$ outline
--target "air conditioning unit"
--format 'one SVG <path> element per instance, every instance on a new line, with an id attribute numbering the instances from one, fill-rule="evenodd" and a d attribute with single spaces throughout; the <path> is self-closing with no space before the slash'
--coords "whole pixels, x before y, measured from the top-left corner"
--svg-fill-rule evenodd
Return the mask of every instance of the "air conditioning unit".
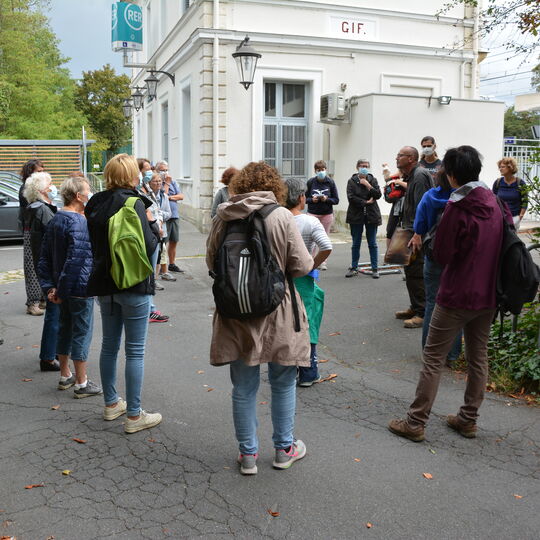
<path id="1" fill-rule="evenodd" d="M 320 121 L 324 123 L 336 123 L 345 120 L 346 116 L 346 100 L 344 94 L 334 93 L 323 95 L 322 94 L 320 104 Z"/>

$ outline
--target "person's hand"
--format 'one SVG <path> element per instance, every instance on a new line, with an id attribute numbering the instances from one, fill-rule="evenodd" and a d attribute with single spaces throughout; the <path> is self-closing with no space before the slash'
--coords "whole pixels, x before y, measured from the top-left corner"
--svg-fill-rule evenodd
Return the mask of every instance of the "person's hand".
<path id="1" fill-rule="evenodd" d="M 369 205 L 374 203 L 374 198 L 372 197 L 364 202 L 366 203 L 364 204 Z"/>
<path id="2" fill-rule="evenodd" d="M 146 210 L 146 214 L 148 221 L 152 222 L 153 220 L 154 222 L 154 218 L 149 208 L 147 209 Z"/>
<path id="3" fill-rule="evenodd" d="M 321 201 L 324 202 L 328 199 L 328 197 L 324 195 L 321 196 Z"/>
<path id="4" fill-rule="evenodd" d="M 411 248 L 414 253 L 415 253 L 421 250 L 422 246 L 422 239 L 420 235 L 416 233 L 415 233 L 411 239 L 408 244 L 408 247 Z"/>
<path id="5" fill-rule="evenodd" d="M 367 179 L 367 178 L 363 176 L 361 177 L 360 178 L 360 183 L 369 189 L 371 189 L 371 185 Z"/>
<path id="6" fill-rule="evenodd" d="M 53 288 L 48 291 L 47 298 L 49 301 L 55 304 L 59 304 L 63 301 L 57 296 L 57 288 Z"/>
<path id="7" fill-rule="evenodd" d="M 401 180 L 395 179 L 396 180 L 392 180 L 395 184 L 405 189 L 407 188 L 407 183 Z"/>
<path id="8" fill-rule="evenodd" d="M 317 203 L 319 199 L 319 197 L 317 196 L 313 196 L 312 199 L 314 203 Z"/>

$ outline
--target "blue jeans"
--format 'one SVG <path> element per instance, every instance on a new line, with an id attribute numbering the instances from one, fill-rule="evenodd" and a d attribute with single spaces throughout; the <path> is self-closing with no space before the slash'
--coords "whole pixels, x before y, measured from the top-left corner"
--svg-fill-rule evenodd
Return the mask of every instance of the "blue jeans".
<path id="1" fill-rule="evenodd" d="M 437 294 L 443 269 L 444 268 L 437 263 L 425 256 L 423 269 L 425 296 L 425 309 L 422 334 L 422 350 L 425 346 L 429 331 L 429 327 L 436 301 Z M 456 337 L 448 356 L 448 361 L 454 361 L 460 356 L 462 345 L 462 331 L 460 331 Z"/>
<path id="2" fill-rule="evenodd" d="M 256 406 L 257 393 L 260 381 L 260 366 L 248 366 L 241 359 L 230 364 L 230 374 L 233 387 L 232 395 L 233 419 L 240 452 L 244 454 L 257 454 L 258 448 Z M 275 449 L 285 449 L 290 447 L 294 441 L 293 435 L 296 398 L 296 366 L 283 366 L 268 362 L 268 374 L 271 387 L 271 413 L 273 428 L 273 441 Z"/>
<path id="3" fill-rule="evenodd" d="M 378 225 L 374 224 L 365 223 L 366 235 L 369 249 L 371 266 L 374 271 L 378 268 L 378 247 L 376 238 Z M 351 249 L 352 255 L 351 268 L 355 269 L 358 267 L 362 237 L 364 226 L 364 224 L 350 224 L 352 240 L 352 245 Z"/>
<path id="4" fill-rule="evenodd" d="M 159 242 L 151 258 L 150 263 L 152 266 L 154 274 L 156 273 L 156 270 L 158 258 L 160 250 L 160 245 Z M 150 301 L 151 302 L 150 307 L 150 312 L 155 312 L 157 309 L 156 305 L 153 302 L 153 296 Z"/>
<path id="5" fill-rule="evenodd" d="M 39 359 L 45 361 L 53 361 L 56 357 L 57 340 L 59 325 L 60 305 L 51 302 L 47 300 L 46 305 L 46 309 L 44 317 L 41 341 Z"/>
<path id="6" fill-rule="evenodd" d="M 311 352 L 310 357 L 311 363 L 310 367 L 299 367 L 298 370 L 299 377 L 298 378 L 299 382 L 308 382 L 312 381 L 317 380 L 319 376 L 318 367 L 317 344 L 311 342 Z"/>
<path id="7" fill-rule="evenodd" d="M 150 309 L 150 296 L 125 292 L 107 296 L 98 297 L 101 309 L 103 339 L 100 357 L 100 370 L 105 404 L 110 405 L 118 402 L 118 396 L 116 388 L 116 376 L 117 358 L 122 336 L 122 329 L 125 328 L 125 373 L 127 412 L 128 416 L 138 416 L 141 408 L 141 395 L 144 367 L 144 356 Z"/>
<path id="8" fill-rule="evenodd" d="M 93 318 L 94 298 L 67 297 L 60 305 L 59 327 L 57 345 L 56 349 L 58 354 L 65 355 L 70 355 L 72 360 L 77 361 L 87 361 L 90 344 L 92 339 L 93 329 Z"/>

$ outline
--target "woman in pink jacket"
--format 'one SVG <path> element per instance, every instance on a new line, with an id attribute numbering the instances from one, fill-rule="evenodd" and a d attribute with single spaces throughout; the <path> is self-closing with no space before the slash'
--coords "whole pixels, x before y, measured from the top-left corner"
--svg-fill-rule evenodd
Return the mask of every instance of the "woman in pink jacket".
<path id="1" fill-rule="evenodd" d="M 287 285 L 284 299 L 270 315 L 242 320 L 224 317 L 216 310 L 214 315 L 210 359 L 212 365 L 229 364 L 232 383 L 233 420 L 240 453 L 238 460 L 242 474 L 256 474 L 258 453 L 256 406 L 261 364 L 268 364 L 268 374 L 272 394 L 271 409 L 275 455 L 272 465 L 278 469 L 286 469 L 306 454 L 306 445 L 300 440 L 296 440 L 293 434 L 296 397 L 296 373 L 299 366 L 310 367 L 310 349 L 307 317 L 298 293 L 294 290 L 300 313 L 300 331 L 295 331 L 291 291 Z M 212 271 L 228 222 L 245 218 L 268 204 L 284 203 L 286 191 L 283 181 L 276 170 L 263 162 L 249 164 L 236 175 L 228 186 L 232 196 L 229 201 L 219 206 L 207 242 L 207 267 Z M 271 252 L 283 273 L 292 277 L 304 276 L 313 269 L 313 260 L 306 248 L 291 213 L 282 206 L 273 210 L 264 220 Z"/>

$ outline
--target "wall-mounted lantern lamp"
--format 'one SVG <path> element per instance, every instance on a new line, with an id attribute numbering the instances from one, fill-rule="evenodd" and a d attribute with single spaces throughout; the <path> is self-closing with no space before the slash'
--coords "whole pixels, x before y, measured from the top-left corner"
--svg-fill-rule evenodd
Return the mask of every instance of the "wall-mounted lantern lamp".
<path id="1" fill-rule="evenodd" d="M 138 111 L 142 108 L 144 96 L 141 91 L 143 89 L 137 86 L 138 87 L 135 87 L 135 92 L 132 94 L 133 106 L 137 112 Z"/>
<path id="2" fill-rule="evenodd" d="M 123 103 L 122 107 L 123 113 L 125 118 L 130 118 L 132 114 L 132 109 L 133 107 L 131 98 L 126 98 Z"/>
<path id="3" fill-rule="evenodd" d="M 262 55 L 256 52 L 249 44 L 249 38 L 247 35 L 232 55 L 236 62 L 240 78 L 240 84 L 242 84 L 246 90 L 253 84 L 255 72 L 258 60 Z"/>
<path id="4" fill-rule="evenodd" d="M 437 100 L 440 105 L 449 105 L 452 99 L 452 97 L 450 96 L 439 96 L 437 99 Z"/>
<path id="5" fill-rule="evenodd" d="M 149 99 L 151 100 L 156 98 L 157 94 L 157 86 L 159 81 L 155 74 L 156 73 L 161 73 L 167 75 L 171 80 L 174 87 L 175 83 L 175 75 L 164 71 L 158 70 L 149 70 L 150 75 L 145 80 L 146 85 Z"/>

